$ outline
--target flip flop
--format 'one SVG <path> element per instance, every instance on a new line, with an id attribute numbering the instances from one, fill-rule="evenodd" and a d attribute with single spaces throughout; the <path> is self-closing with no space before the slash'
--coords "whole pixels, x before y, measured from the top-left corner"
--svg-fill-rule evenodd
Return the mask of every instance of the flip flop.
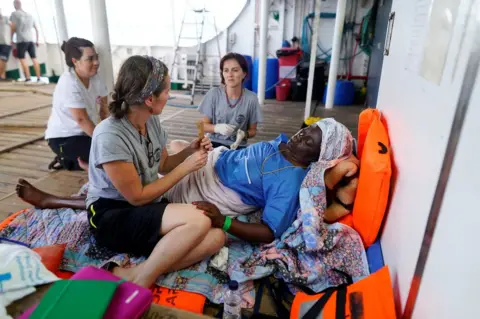
<path id="1" fill-rule="evenodd" d="M 52 162 L 48 165 L 48 169 L 50 170 L 54 169 L 52 170 L 59 170 L 63 168 L 59 160 L 59 158 L 57 155 Z"/>

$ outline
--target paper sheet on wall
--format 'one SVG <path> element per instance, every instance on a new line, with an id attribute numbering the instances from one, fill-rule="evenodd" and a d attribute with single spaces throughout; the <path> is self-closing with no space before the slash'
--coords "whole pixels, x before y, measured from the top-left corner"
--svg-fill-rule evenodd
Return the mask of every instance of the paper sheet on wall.
<path id="1" fill-rule="evenodd" d="M 411 26 L 410 27 L 410 33 L 411 35 L 408 50 L 406 64 L 406 69 L 418 75 L 423 56 L 423 44 L 425 40 L 428 28 L 427 28 L 429 19 L 430 7 L 432 0 L 417 0 L 415 4 L 414 12 Z"/>
<path id="2" fill-rule="evenodd" d="M 461 35 L 460 36 L 460 40 L 455 44 L 452 43 L 451 45 L 457 45 L 457 52 L 456 52 L 451 75 L 451 81 L 453 82 L 456 74 L 461 53 L 464 47 L 465 39 L 467 34 L 467 30 L 471 17 L 475 15 L 473 14 L 474 10 L 475 0 L 468 0 L 465 6 L 460 6 L 459 10 L 457 14 L 457 23 L 460 24 Z"/>
<path id="3" fill-rule="evenodd" d="M 430 12 L 430 20 L 427 34 L 424 45 L 423 57 L 420 69 L 420 75 L 426 79 L 440 85 L 443 74 L 448 53 L 459 8 L 458 0 L 434 0 Z"/>
<path id="4" fill-rule="evenodd" d="M 407 58 L 406 68 L 416 74 L 417 74 L 434 83 L 440 84 L 443 74 L 455 23 L 458 12 L 458 0 L 418 0 L 415 6 L 415 10 L 411 27 L 411 35 Z"/>

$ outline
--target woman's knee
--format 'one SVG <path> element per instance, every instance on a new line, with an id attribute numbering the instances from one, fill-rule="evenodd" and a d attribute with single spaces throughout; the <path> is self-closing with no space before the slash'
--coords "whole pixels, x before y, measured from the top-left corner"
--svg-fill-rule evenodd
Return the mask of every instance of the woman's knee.
<path id="1" fill-rule="evenodd" d="M 197 209 L 196 207 L 192 205 L 188 205 L 189 207 L 187 214 L 186 225 L 187 226 L 194 229 L 207 233 L 211 228 L 211 220 L 205 215 L 204 215 L 202 211 Z"/>
<path id="2" fill-rule="evenodd" d="M 210 219 L 194 206 L 189 204 L 169 204 L 165 210 L 163 215 L 160 232 L 163 235 L 178 227 L 188 227 L 192 231 L 196 232 L 207 233 L 211 227 L 211 223 Z"/>
<path id="3" fill-rule="evenodd" d="M 226 234 L 223 230 L 216 228 L 210 230 L 212 239 L 211 248 L 211 253 L 212 255 L 218 252 L 221 248 L 225 246 L 226 240 Z"/>
<path id="4" fill-rule="evenodd" d="M 193 217 L 187 221 L 187 225 L 203 231 L 208 232 L 211 228 L 211 220 L 200 211 L 196 210 L 197 215 L 193 215 Z"/>

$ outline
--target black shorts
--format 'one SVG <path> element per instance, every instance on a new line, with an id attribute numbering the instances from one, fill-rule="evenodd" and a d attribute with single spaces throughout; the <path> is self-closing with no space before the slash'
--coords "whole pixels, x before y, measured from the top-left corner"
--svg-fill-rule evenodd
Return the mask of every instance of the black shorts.
<path id="1" fill-rule="evenodd" d="M 88 164 L 92 138 L 85 135 L 80 136 L 74 136 L 63 138 L 52 138 L 48 140 L 48 144 L 52 150 L 58 157 L 58 161 L 63 168 L 69 170 L 82 170 L 78 164 L 78 159 L 79 157 Z"/>
<path id="2" fill-rule="evenodd" d="M 25 58 L 25 54 L 28 50 L 29 57 L 33 59 L 36 58 L 36 51 L 35 44 L 32 42 L 20 42 L 16 44 L 17 52 L 17 58 L 19 59 L 23 59 Z"/>
<path id="3" fill-rule="evenodd" d="M 143 256 L 148 257 L 160 239 L 160 229 L 164 212 L 169 203 L 165 199 L 157 203 L 153 203 L 142 206 L 134 206 L 125 201 L 100 198 L 88 207 L 88 216 L 90 228 L 93 233 L 98 245 L 103 246 L 117 253 L 128 253 L 137 256 Z"/>
<path id="4" fill-rule="evenodd" d="M 0 44 L 0 60 L 7 61 L 8 61 L 11 49 L 11 46 L 9 45 L 4 44 Z"/>

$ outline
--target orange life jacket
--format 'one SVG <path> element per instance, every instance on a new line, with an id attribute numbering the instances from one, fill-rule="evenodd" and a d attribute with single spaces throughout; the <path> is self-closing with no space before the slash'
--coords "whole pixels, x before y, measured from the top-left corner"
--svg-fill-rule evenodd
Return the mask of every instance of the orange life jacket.
<path id="1" fill-rule="evenodd" d="M 301 292 L 296 294 L 291 308 L 290 319 L 314 319 L 318 318 L 327 319 L 395 319 L 396 316 L 393 291 L 388 266 L 385 266 L 373 274 L 351 285 L 328 289 L 323 293 L 313 295 L 309 295 Z"/>
<path id="2" fill-rule="evenodd" d="M 372 121 L 366 135 L 360 159 L 360 169 L 358 186 L 352 213 L 353 227 L 360 235 L 365 246 L 368 247 L 376 240 L 385 214 L 389 197 L 390 183 L 392 171 L 390 146 L 388 134 L 385 127 L 380 118 L 380 112 L 376 111 L 365 110 L 366 115 L 362 117 Z M 364 130 L 359 124 L 359 140 L 360 138 L 360 129 Z M 366 119 L 362 125 L 366 123 Z"/>

